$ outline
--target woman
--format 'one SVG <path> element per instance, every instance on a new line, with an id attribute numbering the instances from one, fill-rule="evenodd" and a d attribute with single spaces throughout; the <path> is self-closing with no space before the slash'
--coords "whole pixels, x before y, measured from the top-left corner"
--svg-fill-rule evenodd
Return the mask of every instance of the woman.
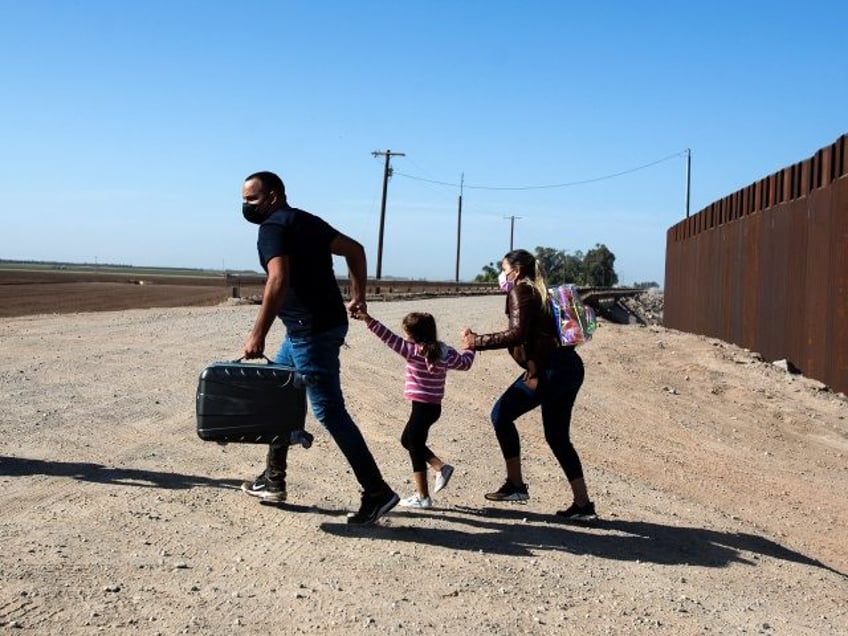
<path id="1" fill-rule="evenodd" d="M 528 490 L 522 475 L 519 438 L 515 423 L 516 419 L 540 405 L 545 438 L 566 475 L 573 493 L 573 503 L 567 509 L 558 511 L 557 515 L 572 519 L 594 518 L 595 512 L 594 503 L 589 499 L 579 456 L 568 438 L 572 408 L 584 377 L 583 362 L 573 347 L 560 346 L 543 273 L 535 257 L 526 250 L 512 250 L 504 256 L 499 282 L 501 289 L 507 293 L 506 312 L 508 316 L 508 327 L 505 331 L 480 335 L 467 328 L 462 335 L 462 345 L 464 349 L 478 350 L 506 348 L 525 372 L 510 385 L 497 401 L 492 409 L 491 418 L 506 465 L 506 481 L 499 490 L 485 495 L 487 499 L 495 501 L 525 501 L 529 499 Z"/>

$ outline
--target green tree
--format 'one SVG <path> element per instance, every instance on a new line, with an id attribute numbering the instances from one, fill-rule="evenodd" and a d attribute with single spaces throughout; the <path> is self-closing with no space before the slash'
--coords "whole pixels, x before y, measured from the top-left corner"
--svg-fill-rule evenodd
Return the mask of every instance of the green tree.
<path id="1" fill-rule="evenodd" d="M 567 254 L 565 257 L 564 267 L 561 279 L 551 281 L 551 285 L 558 285 L 564 283 L 572 283 L 578 285 L 587 285 L 586 280 L 584 262 L 584 256 L 582 252 L 578 250 L 573 254 Z"/>
<path id="2" fill-rule="evenodd" d="M 544 268 L 548 285 L 554 286 L 564 283 L 585 284 L 585 277 L 582 252 L 578 251 L 573 254 L 569 254 L 562 250 L 557 250 L 553 248 L 538 246 L 534 255 Z"/>
<path id="3" fill-rule="evenodd" d="M 603 244 L 598 244 L 585 254 L 578 250 L 571 254 L 555 248 L 536 246 L 535 256 L 544 270 L 548 284 L 554 286 L 564 283 L 600 287 L 610 287 L 618 284 L 618 277 L 614 268 L 615 255 Z M 495 282 L 501 270 L 499 260 L 484 266 L 482 272 L 475 277 L 474 282 Z"/>
<path id="4" fill-rule="evenodd" d="M 492 282 L 496 282 L 501 269 L 499 265 L 495 266 L 495 262 L 490 262 L 488 265 L 484 266 L 481 273 L 474 278 L 474 282 L 482 282 L 487 283 Z"/>
<path id="5" fill-rule="evenodd" d="M 586 254 L 584 261 L 584 265 L 587 279 L 586 284 L 595 287 L 612 287 L 618 283 L 618 277 L 614 269 L 615 255 L 603 244 L 596 244 L 595 248 L 589 250 Z"/>
<path id="6" fill-rule="evenodd" d="M 548 247 L 537 246 L 535 250 L 535 256 L 538 262 L 543 268 L 547 281 L 552 285 L 557 284 L 562 280 L 565 267 L 565 263 L 566 255 L 563 251 Z"/>

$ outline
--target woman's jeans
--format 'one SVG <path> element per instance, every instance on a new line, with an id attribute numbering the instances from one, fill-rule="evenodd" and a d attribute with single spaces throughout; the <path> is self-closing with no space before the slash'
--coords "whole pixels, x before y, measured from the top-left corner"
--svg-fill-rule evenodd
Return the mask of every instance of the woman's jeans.
<path id="1" fill-rule="evenodd" d="M 569 481 L 583 477 L 582 466 L 579 457 L 570 440 L 569 433 L 572 408 L 584 378 L 583 362 L 573 347 L 562 347 L 554 352 L 550 367 L 540 375 L 537 388 L 533 390 L 527 387 L 522 376 L 509 386 L 493 406 L 491 418 L 504 460 L 520 458 L 520 442 L 514 420 L 540 405 L 545 439 Z"/>
<path id="2" fill-rule="evenodd" d="M 366 494 L 381 493 L 386 487 L 378 467 L 359 429 L 346 410 L 340 382 L 340 370 L 339 353 L 348 329 L 347 324 L 318 334 L 294 337 L 287 335 L 274 359 L 275 363 L 292 367 L 304 377 L 308 399 L 314 416 L 328 431 L 349 463 L 356 477 Z M 285 481 L 288 444 L 271 444 L 268 455 L 267 478 L 272 481 Z"/>

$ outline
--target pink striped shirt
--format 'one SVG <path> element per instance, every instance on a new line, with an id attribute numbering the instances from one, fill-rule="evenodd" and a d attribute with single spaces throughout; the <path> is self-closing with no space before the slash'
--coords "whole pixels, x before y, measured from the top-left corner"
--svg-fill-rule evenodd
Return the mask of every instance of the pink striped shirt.
<path id="1" fill-rule="evenodd" d="M 430 364 L 422 354 L 420 345 L 403 339 L 377 320 L 372 318 L 367 321 L 368 328 L 393 350 L 405 358 L 407 362 L 405 380 L 404 397 L 409 400 L 428 403 L 441 403 L 444 393 L 447 369 L 468 370 L 472 365 L 475 355 L 473 349 L 461 352 L 441 342 L 442 357 L 434 364 Z"/>

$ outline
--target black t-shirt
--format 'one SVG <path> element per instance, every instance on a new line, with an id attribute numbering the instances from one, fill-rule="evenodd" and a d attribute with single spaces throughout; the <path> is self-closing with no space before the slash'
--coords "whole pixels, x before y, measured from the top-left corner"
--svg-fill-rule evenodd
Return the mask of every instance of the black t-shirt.
<path id="1" fill-rule="evenodd" d="M 330 244 L 340 233 L 321 218 L 299 209 L 287 207 L 273 212 L 259 227 L 257 246 L 261 265 L 267 273 L 267 264 L 272 258 L 285 255 L 289 257 L 288 285 L 285 291 L 285 298 L 279 314 L 290 335 L 305 335 L 323 332 L 334 327 L 347 324 L 347 314 L 334 272 Z"/>

